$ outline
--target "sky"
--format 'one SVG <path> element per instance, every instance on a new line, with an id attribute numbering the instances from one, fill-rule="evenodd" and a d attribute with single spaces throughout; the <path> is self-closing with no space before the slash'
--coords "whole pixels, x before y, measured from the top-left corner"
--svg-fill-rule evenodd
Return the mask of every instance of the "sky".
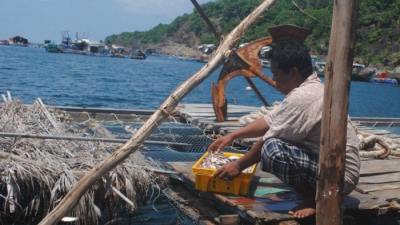
<path id="1" fill-rule="evenodd" d="M 151 29 L 159 24 L 169 24 L 177 17 L 186 13 L 189 14 L 193 12 L 194 6 L 190 0 L 63 0 L 1 0 L 0 9 L 0 40 L 8 39 L 11 37 L 20 36 L 28 38 L 30 43 L 42 43 L 46 40 L 50 40 L 60 44 L 62 31 L 68 31 L 70 37 L 74 40 L 77 32 L 79 37 L 85 37 L 92 41 L 100 41 L 113 34 L 119 34 L 123 32 L 146 31 Z M 200 5 L 212 0 L 196 0 Z"/>

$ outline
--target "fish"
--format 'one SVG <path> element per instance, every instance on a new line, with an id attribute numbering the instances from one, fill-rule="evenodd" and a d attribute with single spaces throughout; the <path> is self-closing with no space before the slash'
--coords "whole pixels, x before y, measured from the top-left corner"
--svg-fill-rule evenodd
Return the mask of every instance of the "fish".
<path id="1" fill-rule="evenodd" d="M 219 168 L 220 167 L 229 162 L 237 161 L 240 158 L 237 156 L 228 156 L 230 157 L 225 156 L 221 153 L 211 153 L 205 157 L 200 165 L 200 168 L 215 169 Z M 245 173 L 249 173 L 251 171 L 251 167 L 248 167 L 241 172 Z"/>
<path id="2" fill-rule="evenodd" d="M 205 157 L 202 162 L 200 166 L 202 168 L 207 168 L 212 169 L 210 168 L 216 169 L 231 161 L 229 158 L 223 155 L 221 154 L 223 153 L 211 153 Z"/>

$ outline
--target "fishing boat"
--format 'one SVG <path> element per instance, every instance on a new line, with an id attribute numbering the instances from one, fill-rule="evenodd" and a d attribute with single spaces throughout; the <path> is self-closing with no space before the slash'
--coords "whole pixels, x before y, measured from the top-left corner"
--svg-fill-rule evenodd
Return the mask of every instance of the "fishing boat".
<path id="1" fill-rule="evenodd" d="M 261 66 L 264 68 L 270 68 L 270 64 L 269 60 L 263 59 L 261 61 L 260 59 Z"/>
<path id="2" fill-rule="evenodd" d="M 369 82 L 371 79 L 375 74 L 375 70 L 370 68 L 366 68 L 365 65 L 357 63 L 353 63 L 353 67 L 351 75 L 351 80 L 354 81 L 360 81 Z M 319 77 L 324 77 L 325 75 L 325 68 L 326 62 L 322 61 L 316 61 L 314 64 L 313 68 Z"/>
<path id="3" fill-rule="evenodd" d="M 391 84 L 399 84 L 399 79 L 394 76 L 389 77 L 388 74 L 388 72 L 381 72 L 376 75 L 376 77 L 372 78 L 370 81 L 374 83 Z"/>
<path id="4" fill-rule="evenodd" d="M 399 84 L 397 80 L 398 79 L 390 78 L 372 78 L 370 81 L 374 83 L 390 84 Z"/>
<path id="5" fill-rule="evenodd" d="M 58 45 L 54 42 L 50 43 L 48 43 L 45 48 L 47 52 L 57 53 L 61 52 L 61 51 Z"/>
<path id="6" fill-rule="evenodd" d="M 369 82 L 374 75 L 376 75 L 376 70 L 373 68 L 368 68 L 361 64 L 355 64 L 357 63 L 353 64 L 352 79 L 352 81 L 360 81 Z"/>
<path id="7" fill-rule="evenodd" d="M 269 46 L 265 46 L 260 50 L 259 54 L 260 62 L 262 67 L 265 68 L 270 68 L 270 61 L 266 59 L 266 55 L 269 50 L 271 50 L 271 47 Z"/>
<path id="8" fill-rule="evenodd" d="M 316 61 L 313 66 L 314 71 L 316 72 L 319 77 L 324 77 L 325 64 L 327 64 L 323 61 Z"/>
<path id="9" fill-rule="evenodd" d="M 133 59 L 138 59 L 142 60 L 147 58 L 147 55 L 145 54 L 140 50 L 134 50 L 136 51 L 132 51 L 130 55 L 130 58 Z"/>

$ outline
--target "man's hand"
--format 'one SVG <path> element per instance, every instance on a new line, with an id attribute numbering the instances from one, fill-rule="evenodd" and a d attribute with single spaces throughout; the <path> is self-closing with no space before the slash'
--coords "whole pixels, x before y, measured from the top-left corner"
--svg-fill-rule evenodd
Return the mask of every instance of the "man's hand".
<path id="1" fill-rule="evenodd" d="M 231 144 L 234 140 L 235 139 L 231 138 L 231 135 L 227 134 L 229 135 L 223 136 L 221 137 L 216 140 L 208 147 L 207 151 L 210 152 L 216 152 L 218 153 L 222 151 L 222 149 L 223 149 Z"/>
<path id="2" fill-rule="evenodd" d="M 235 162 L 230 162 L 225 164 L 219 168 L 217 170 L 215 174 L 214 173 L 214 177 L 218 177 L 222 179 L 232 179 L 241 173 L 241 171 L 238 163 L 236 162 L 238 161 L 233 161 Z"/>

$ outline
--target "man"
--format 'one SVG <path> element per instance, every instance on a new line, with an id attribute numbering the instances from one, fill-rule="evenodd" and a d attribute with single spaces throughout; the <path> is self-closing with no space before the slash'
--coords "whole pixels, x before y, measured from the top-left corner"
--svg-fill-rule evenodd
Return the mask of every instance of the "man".
<path id="1" fill-rule="evenodd" d="M 261 162 L 260 166 L 263 171 L 272 173 L 304 197 L 304 201 L 288 213 L 297 218 L 303 218 L 315 214 L 315 207 L 316 183 L 318 176 L 319 156 L 324 88 L 323 84 L 312 69 L 310 54 L 304 46 L 294 41 L 284 41 L 274 46 L 268 53 L 268 57 L 271 63 L 270 69 L 278 90 L 286 95 L 285 99 L 268 114 L 240 129 L 218 139 L 209 146 L 208 151 L 219 151 L 230 144 L 236 139 L 259 137 L 264 136 L 238 161 L 228 163 L 218 169 L 214 176 L 231 179 L 236 176 L 244 169 L 256 163 Z M 355 131 L 348 117 L 347 134 L 344 195 L 348 195 L 355 187 L 359 179 L 360 161 L 358 149 L 358 142 Z"/>

